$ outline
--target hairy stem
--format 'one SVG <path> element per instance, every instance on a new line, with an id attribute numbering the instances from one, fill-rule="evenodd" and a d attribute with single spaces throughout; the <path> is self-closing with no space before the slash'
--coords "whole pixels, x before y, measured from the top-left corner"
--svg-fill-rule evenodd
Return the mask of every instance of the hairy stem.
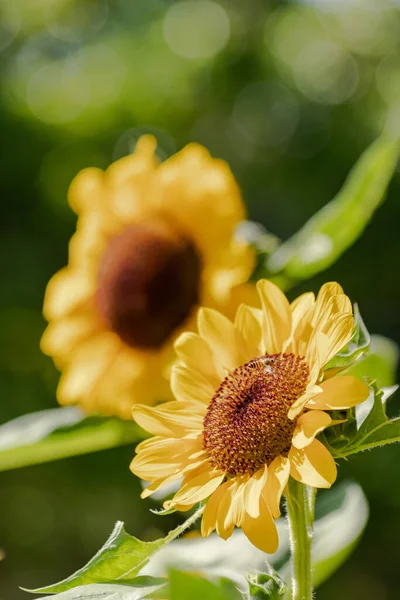
<path id="1" fill-rule="evenodd" d="M 311 553 L 311 545 L 313 532 L 315 494 L 315 489 L 298 482 L 290 477 L 287 496 L 287 515 L 289 526 L 291 547 L 292 565 L 292 573 L 291 596 L 292 600 L 312 600 L 313 593 L 312 580 Z"/>

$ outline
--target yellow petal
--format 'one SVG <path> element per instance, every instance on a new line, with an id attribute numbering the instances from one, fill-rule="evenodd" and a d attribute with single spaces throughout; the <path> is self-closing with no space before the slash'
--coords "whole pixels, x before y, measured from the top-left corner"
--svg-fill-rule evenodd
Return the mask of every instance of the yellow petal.
<path id="1" fill-rule="evenodd" d="M 231 480 L 231 485 L 229 488 L 229 492 L 231 496 L 230 506 L 225 517 L 224 526 L 225 530 L 229 530 L 236 525 L 236 526 L 240 526 L 245 516 L 244 493 L 244 489 L 246 481 L 244 477 L 237 477 Z"/>
<path id="2" fill-rule="evenodd" d="M 211 349 L 207 342 L 199 335 L 193 332 L 185 332 L 179 336 L 174 345 L 177 356 L 183 362 L 186 367 L 199 372 L 210 382 L 211 386 L 217 389 L 221 381 L 215 366 Z"/>
<path id="3" fill-rule="evenodd" d="M 190 504 L 194 504 L 208 498 L 218 487 L 222 482 L 226 474 L 214 470 L 212 466 L 208 463 L 206 468 L 198 474 L 195 471 L 189 478 L 185 479 L 181 488 L 174 496 L 172 502 L 183 505 Z"/>
<path id="4" fill-rule="evenodd" d="M 242 530 L 248 538 L 251 543 L 260 550 L 266 553 L 273 553 L 277 550 L 279 541 L 276 527 L 271 512 L 264 499 L 262 497 L 260 515 L 256 518 L 246 516 L 242 524 Z"/>
<path id="5" fill-rule="evenodd" d="M 334 410 L 338 410 L 353 407 L 367 399 L 369 395 L 369 390 L 366 384 L 356 377 L 348 375 L 344 375 L 331 378 L 318 385 L 323 392 L 310 399 L 306 405 L 309 409 Z"/>
<path id="6" fill-rule="evenodd" d="M 297 422 L 292 441 L 292 443 L 295 447 L 300 449 L 310 445 L 316 436 L 327 427 L 331 424 L 331 417 L 325 412 L 319 410 L 315 410 L 304 413 L 300 416 Z"/>
<path id="7" fill-rule="evenodd" d="M 315 326 L 323 319 L 323 315 L 327 313 L 327 305 L 330 299 L 334 296 L 343 295 L 343 289 L 338 283 L 334 282 L 328 282 L 321 287 L 317 297 L 313 314 L 311 318 L 313 326 Z"/>
<path id="8" fill-rule="evenodd" d="M 232 482 L 229 482 L 230 484 L 226 489 L 225 493 L 222 496 L 219 503 L 216 521 L 216 529 L 217 533 L 221 538 L 225 540 L 229 538 L 232 534 L 234 529 L 234 525 L 229 519 L 228 521 L 228 516 L 231 511 L 231 509 L 233 498 L 232 492 L 233 488 Z"/>
<path id="9" fill-rule="evenodd" d="M 99 210 L 103 204 L 104 188 L 104 172 L 97 168 L 85 168 L 73 179 L 68 192 L 68 201 L 73 211 L 78 214 L 84 211 L 87 212 Z"/>
<path id="10" fill-rule="evenodd" d="M 249 361 L 265 353 L 262 336 L 262 311 L 243 304 L 241 304 L 237 311 L 235 321 L 235 326 L 243 338 L 246 353 L 245 360 Z"/>
<path id="11" fill-rule="evenodd" d="M 157 479 L 148 485 L 139 496 L 144 499 L 151 496 L 152 494 L 156 492 L 161 488 L 165 486 L 178 480 L 181 476 L 181 472 L 177 472 L 171 475 L 172 476 Z"/>
<path id="12" fill-rule="evenodd" d="M 221 367 L 231 372 L 245 361 L 243 350 L 239 335 L 232 322 L 220 313 L 210 308 L 200 308 L 198 315 L 198 327 L 201 337 L 208 343 Z"/>
<path id="13" fill-rule="evenodd" d="M 298 481 L 311 486 L 321 488 L 328 488 L 333 484 L 336 479 L 337 473 L 336 465 L 332 456 L 322 443 L 317 440 L 313 440 L 311 444 L 303 449 L 299 449 L 292 447 L 289 453 L 289 457 L 291 469 L 291 476 Z"/>
<path id="14" fill-rule="evenodd" d="M 295 331 L 299 324 L 306 316 L 314 305 L 315 301 L 314 293 L 309 292 L 303 294 L 296 299 L 291 303 L 290 307 L 292 314 L 292 332 L 296 332 Z"/>
<path id="15" fill-rule="evenodd" d="M 274 518 L 278 518 L 280 515 L 280 500 L 284 489 L 288 480 L 290 472 L 290 462 L 287 457 L 279 456 L 271 462 L 268 468 L 268 475 L 265 487 L 263 493 L 263 495 L 269 507 Z"/>
<path id="16" fill-rule="evenodd" d="M 137 404 L 133 406 L 132 410 L 135 421 L 144 429 L 154 435 L 169 437 L 179 437 L 183 435 L 188 431 L 201 431 L 205 414 L 205 410 L 202 404 L 194 402 L 172 401 L 157 407 L 153 407 Z"/>
<path id="17" fill-rule="evenodd" d="M 96 291 L 96 283 L 94 278 L 90 277 L 86 271 L 80 271 L 64 268 L 54 275 L 48 284 L 45 295 L 43 312 L 46 319 L 48 320 L 59 318 L 70 314 L 93 299 Z"/>
<path id="18" fill-rule="evenodd" d="M 121 342 L 118 337 L 108 331 L 101 334 L 94 336 L 81 345 L 77 351 L 73 354 L 73 360 L 64 371 L 60 380 L 57 392 L 58 401 L 62 404 L 72 404 L 83 398 L 88 398 L 89 396 L 97 393 L 103 377 L 118 358 L 118 354 L 122 351 L 123 347 Z"/>
<path id="19" fill-rule="evenodd" d="M 230 298 L 227 308 L 222 312 L 232 319 L 233 319 L 237 309 L 242 303 L 257 310 L 261 309 L 260 300 L 256 286 L 254 282 L 247 282 L 233 287 L 231 291 Z"/>
<path id="20" fill-rule="evenodd" d="M 290 306 L 286 297 L 280 289 L 270 281 L 264 280 L 259 280 L 257 286 L 263 309 L 263 335 L 266 351 L 270 354 L 281 352 L 290 337 L 292 325 L 292 320 Z"/>
<path id="21" fill-rule="evenodd" d="M 352 336 L 354 328 L 354 319 L 352 315 L 341 315 L 336 319 L 327 333 L 330 343 L 328 352 L 322 364 L 326 364 L 332 358 L 348 343 Z"/>
<path id="22" fill-rule="evenodd" d="M 185 366 L 176 365 L 172 368 L 170 384 L 172 391 L 177 400 L 186 401 L 196 401 L 205 405 L 209 404 L 214 396 L 217 388 L 213 386 L 211 382 L 199 372 L 188 368 Z"/>
<path id="23" fill-rule="evenodd" d="M 218 487 L 210 497 L 208 500 L 203 514 L 201 526 L 201 532 L 203 537 L 207 537 L 215 530 L 218 512 L 219 507 L 222 499 L 226 493 L 227 489 L 232 483 L 228 481 Z"/>
<path id="24" fill-rule="evenodd" d="M 102 324 L 94 311 L 81 311 L 71 316 L 62 319 L 58 319 L 50 322 L 43 335 L 40 344 L 41 349 L 44 353 L 54 357 L 65 357 L 76 348 L 77 345 L 91 336 L 100 332 L 102 328 Z"/>
<path id="25" fill-rule="evenodd" d="M 261 494 L 267 480 L 268 472 L 267 464 L 250 477 L 250 478 L 244 486 L 243 494 L 245 509 L 250 516 L 254 518 L 258 517 L 260 510 L 260 500 Z"/>

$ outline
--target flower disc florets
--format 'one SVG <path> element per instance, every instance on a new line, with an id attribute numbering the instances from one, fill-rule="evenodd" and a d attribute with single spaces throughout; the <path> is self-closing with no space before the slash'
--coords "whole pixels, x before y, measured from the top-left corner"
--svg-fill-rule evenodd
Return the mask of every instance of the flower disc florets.
<path id="1" fill-rule="evenodd" d="M 288 412 L 291 406 L 306 390 L 309 373 L 309 368 L 303 358 L 290 353 L 268 355 L 254 359 L 229 374 L 221 384 L 209 406 L 204 421 L 204 447 L 209 453 L 211 462 L 218 468 L 231 475 L 253 474 L 264 465 L 269 465 L 277 456 L 288 456 L 296 421 L 288 419 Z"/>
<path id="2" fill-rule="evenodd" d="M 135 348 L 153 349 L 161 346 L 168 338 L 185 320 L 199 301 L 201 264 L 198 254 L 191 240 L 173 230 L 168 224 L 161 221 L 150 221 L 129 226 L 123 232 L 111 239 L 100 265 L 98 277 L 98 305 L 109 327 L 129 346 Z"/>

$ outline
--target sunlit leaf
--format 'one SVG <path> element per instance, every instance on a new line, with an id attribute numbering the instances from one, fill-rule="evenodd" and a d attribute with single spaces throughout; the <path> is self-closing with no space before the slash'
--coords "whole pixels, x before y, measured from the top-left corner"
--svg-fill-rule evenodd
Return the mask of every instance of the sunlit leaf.
<path id="1" fill-rule="evenodd" d="M 280 275 L 279 280 L 283 286 L 289 287 L 290 283 L 308 278 L 324 270 L 337 260 L 343 252 L 357 240 L 372 217 L 375 210 L 382 202 L 389 183 L 396 166 L 399 154 L 399 143 L 385 135 L 376 140 L 362 155 L 350 173 L 343 186 L 335 198 L 314 215 L 294 236 L 284 243 L 266 261 L 265 275 Z"/>
<path id="2" fill-rule="evenodd" d="M 132 421 L 124 421 L 114 417 L 110 418 L 102 417 L 88 417 L 79 409 L 75 407 L 66 407 L 47 410 L 22 416 L 0 426 L 0 471 L 4 471 L 46 462 L 77 455 L 89 453 L 137 441 L 143 437 L 143 431 Z"/>
<path id="3" fill-rule="evenodd" d="M 205 508 L 201 507 L 182 524 L 168 533 L 166 537 L 150 542 L 144 542 L 128 534 L 125 530 L 122 522 L 117 522 L 112 533 L 104 545 L 86 565 L 66 579 L 52 585 L 27 591 L 34 593 L 59 593 L 75 587 L 93 583 L 122 582 L 131 581 L 148 562 L 151 557 L 164 546 L 179 536 L 197 520 Z"/>
<path id="4" fill-rule="evenodd" d="M 340 485 L 335 486 L 328 492 L 324 492 L 318 500 L 316 506 L 316 525 L 312 548 L 313 582 L 314 587 L 317 587 L 326 580 L 346 561 L 357 545 L 367 524 L 369 513 L 368 502 L 360 486 L 354 482 L 347 482 Z"/>
<path id="5" fill-rule="evenodd" d="M 131 585 L 107 584 L 94 584 L 79 586 L 51 597 L 55 600 L 139 600 L 146 598 L 153 597 L 154 593 L 163 588 L 166 584 L 166 580 L 141 577 L 137 577 Z"/>
<path id="6" fill-rule="evenodd" d="M 370 350 L 367 354 L 363 356 L 353 365 L 348 373 L 356 376 L 360 378 L 367 376 L 376 381 L 378 387 L 384 387 L 391 386 L 395 383 L 399 354 L 399 348 L 395 342 L 383 336 L 377 335 L 372 335 L 371 338 Z"/>
<path id="7" fill-rule="evenodd" d="M 243 597 L 231 582 L 225 581 L 221 581 L 214 583 L 197 574 L 171 569 L 169 573 L 169 589 L 168 600 L 242 600 Z"/>

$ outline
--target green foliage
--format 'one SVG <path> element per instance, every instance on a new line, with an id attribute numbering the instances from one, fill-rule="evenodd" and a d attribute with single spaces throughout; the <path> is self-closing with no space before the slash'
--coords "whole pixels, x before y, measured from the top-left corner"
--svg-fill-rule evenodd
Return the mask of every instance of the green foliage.
<path id="1" fill-rule="evenodd" d="M 269 573 L 258 573 L 250 575 L 248 579 L 249 587 L 249 594 L 251 599 L 258 600 L 278 600 L 284 597 L 286 592 L 286 587 L 285 583 L 278 573 L 271 568 Z"/>
<path id="2" fill-rule="evenodd" d="M 241 600 L 242 596 L 232 582 L 222 579 L 218 583 L 213 583 L 197 574 L 171 569 L 169 573 L 169 589 L 168 600 Z"/>
<path id="3" fill-rule="evenodd" d="M 94 584 L 79 586 L 69 590 L 53 596 L 54 600 L 140 600 L 143 598 L 155 597 L 155 593 L 163 588 L 166 583 L 166 579 L 158 579 L 147 577 L 138 577 L 132 581 L 130 585 L 108 584 Z"/>
<path id="4" fill-rule="evenodd" d="M 375 141 L 363 154 L 350 173 L 342 188 L 335 198 L 312 217 L 295 235 L 282 245 L 265 262 L 265 275 L 278 275 L 278 282 L 287 288 L 290 283 L 309 278 L 329 267 L 340 257 L 342 253 L 356 241 L 367 225 L 377 207 L 381 204 L 396 166 L 399 154 L 399 142 L 385 135 Z"/>
<path id="5" fill-rule="evenodd" d="M 386 337 L 379 335 L 371 335 L 371 342 L 370 351 L 359 359 L 350 369 L 349 373 L 360 378 L 365 377 L 369 377 L 375 381 L 378 387 L 388 387 L 394 385 L 396 378 L 396 372 L 399 355 L 399 349 L 396 343 Z"/>
<path id="6" fill-rule="evenodd" d="M 325 581 L 346 561 L 357 545 L 367 524 L 369 513 L 368 502 L 360 486 L 354 482 L 347 482 L 336 486 L 327 492 L 322 493 L 316 504 L 316 520 L 315 535 L 312 548 L 313 584 L 316 588 Z"/>
<path id="7" fill-rule="evenodd" d="M 343 457 L 377 447 L 400 441 L 400 417 L 389 419 L 386 413 L 386 400 L 397 390 L 397 386 L 381 390 L 376 384 L 372 383 L 370 396 L 364 403 L 346 412 L 346 422 L 335 426 L 326 431 L 323 437 L 326 444 L 335 457 Z"/>
<path id="8" fill-rule="evenodd" d="M 117 418 L 93 417 L 88 417 L 77 408 L 73 407 L 52 409 L 22 416 L 1 426 L 0 431 L 0 471 L 4 471 L 63 458 L 97 451 L 138 441 L 143 437 L 143 431 L 134 423 L 130 421 L 123 421 Z"/>
<path id="9" fill-rule="evenodd" d="M 86 565 L 66 579 L 55 584 L 33 590 L 25 590 L 34 593 L 57 593 L 66 591 L 76 587 L 94 583 L 121 582 L 130 582 L 148 562 L 152 556 L 165 545 L 180 535 L 198 519 L 205 508 L 201 507 L 183 523 L 165 537 L 151 542 L 144 542 L 128 534 L 125 530 L 122 522 L 117 522 L 112 533 L 104 545 Z"/>

